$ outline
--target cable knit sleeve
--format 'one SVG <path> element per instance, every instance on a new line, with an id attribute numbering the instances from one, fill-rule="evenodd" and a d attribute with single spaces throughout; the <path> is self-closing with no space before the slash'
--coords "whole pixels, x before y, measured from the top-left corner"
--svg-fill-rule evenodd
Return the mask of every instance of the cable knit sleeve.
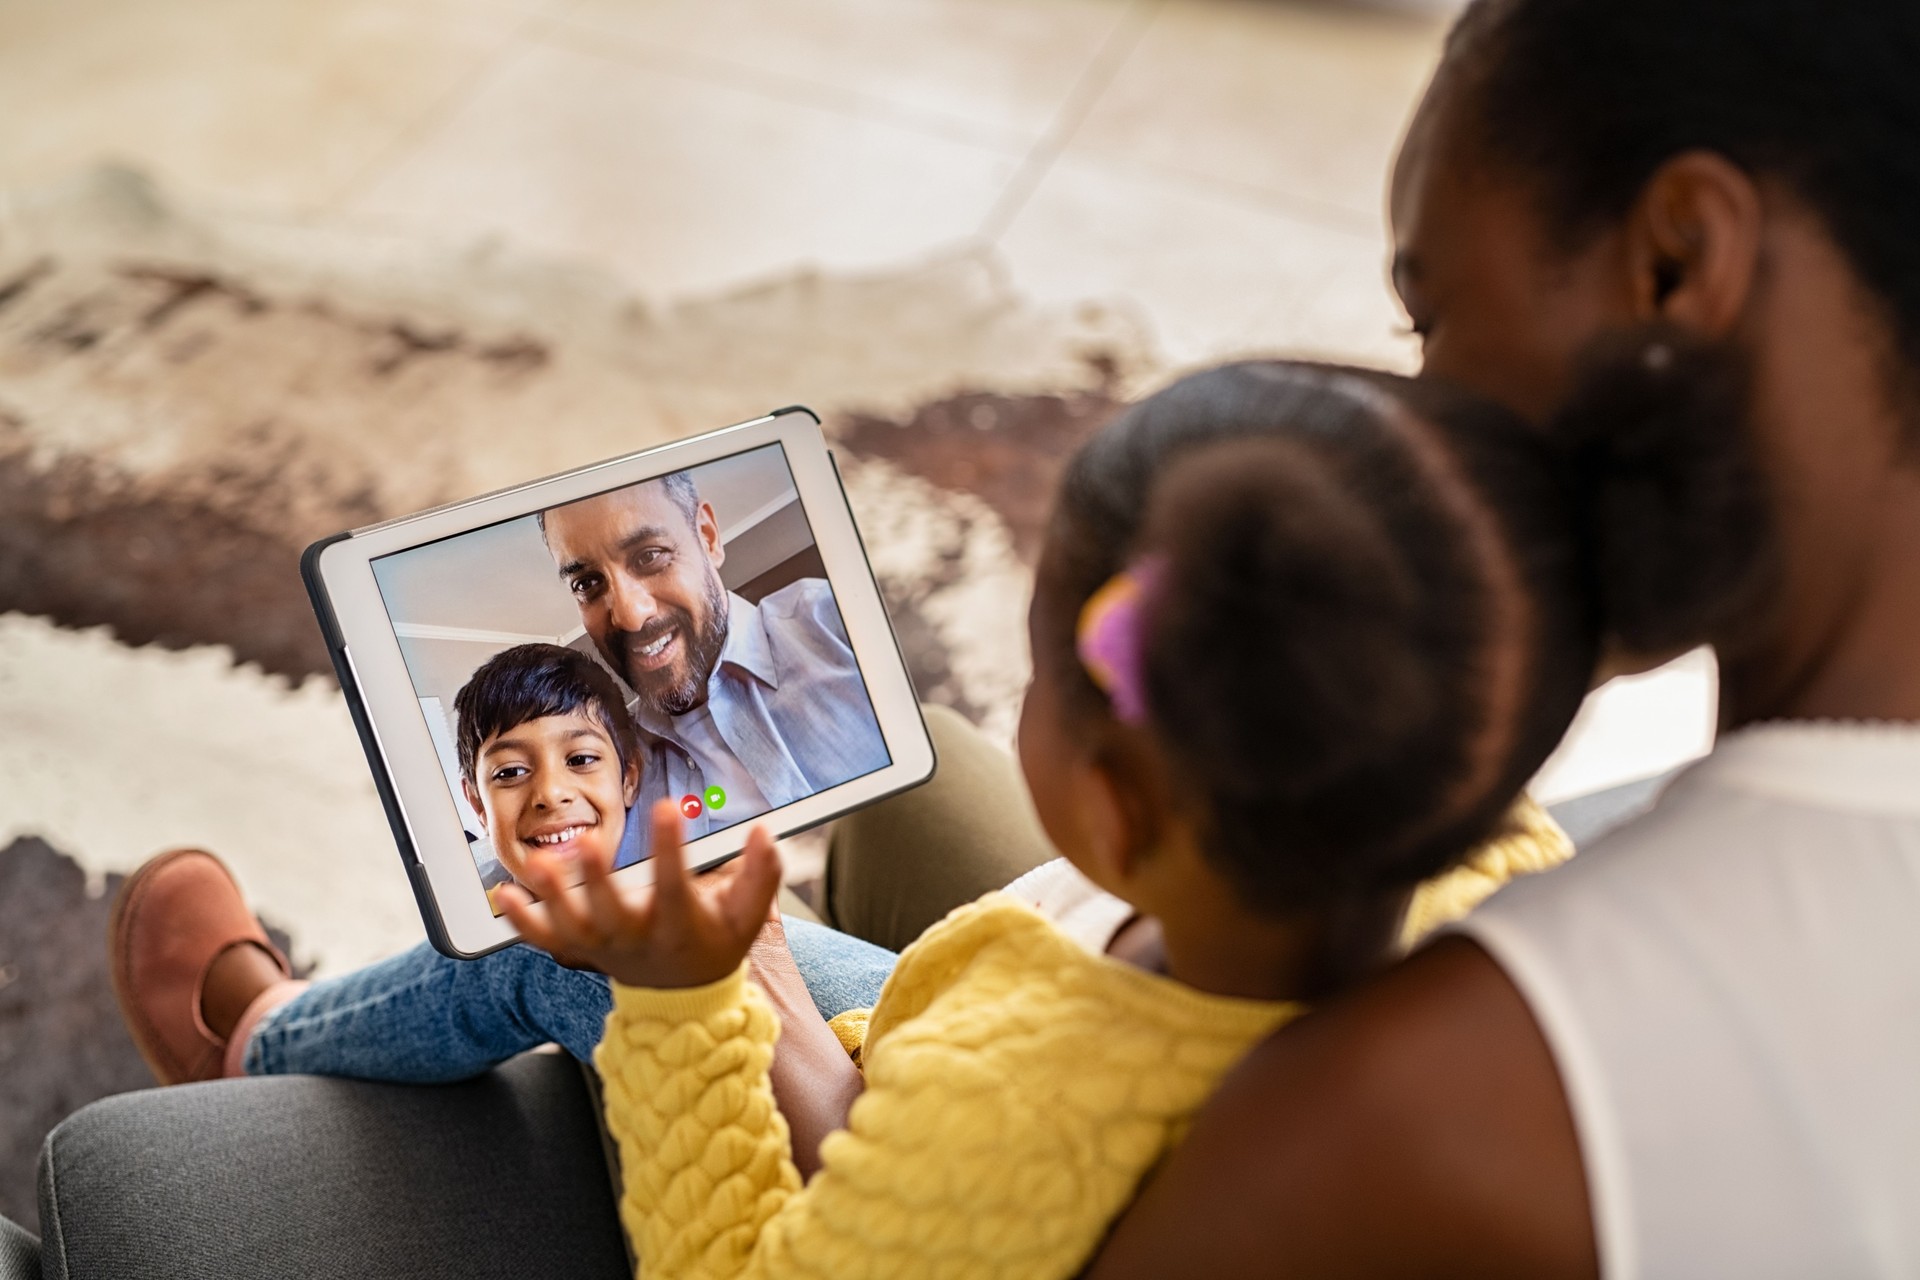
<path id="1" fill-rule="evenodd" d="M 778 1033 L 778 1016 L 743 971 L 707 987 L 670 991 L 614 987 L 614 1007 L 595 1061 L 603 1077 L 608 1123 L 618 1145 L 624 1189 L 620 1213 L 645 1280 L 726 1280 L 767 1277 L 851 1280 L 910 1271 L 929 1230 L 944 1248 L 968 1237 L 974 1197 L 927 1195 L 928 1112 L 939 1115 L 941 1088 L 909 1090 L 909 1096 L 856 1102 L 854 1133 L 836 1132 L 822 1146 L 826 1167 L 804 1191 L 791 1157 L 789 1129 L 774 1100 L 768 1071 Z M 1022 1128 L 1030 1137 L 1036 1130 L 1031 1117 Z M 962 1104 L 959 1115 L 979 1114 Z"/>
<path id="2" fill-rule="evenodd" d="M 595 1061 L 603 1077 L 608 1121 L 619 1148 L 624 1189 L 621 1217 L 648 1280 L 746 1276 L 764 1226 L 802 1184 L 792 1161 L 788 1126 L 776 1106 L 768 1074 L 778 1030 L 777 1017 L 762 994 L 745 981 L 743 969 L 710 986 L 665 992 L 614 986 L 614 1007 Z"/>

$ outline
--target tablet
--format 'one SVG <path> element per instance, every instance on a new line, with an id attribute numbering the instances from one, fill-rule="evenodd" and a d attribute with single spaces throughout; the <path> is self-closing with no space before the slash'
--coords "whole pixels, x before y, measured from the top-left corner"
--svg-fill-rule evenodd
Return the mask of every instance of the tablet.
<path id="1" fill-rule="evenodd" d="M 650 882 L 648 813 L 660 798 L 675 800 L 685 818 L 689 862 L 702 869 L 738 853 L 756 822 L 788 835 L 927 780 L 936 763 L 917 700 L 816 416 L 797 406 L 719 431 L 320 541 L 305 551 L 302 570 L 433 945 L 450 956 L 469 959 L 517 940 L 494 900 L 537 849 L 564 860 L 609 851 L 622 881 Z"/>

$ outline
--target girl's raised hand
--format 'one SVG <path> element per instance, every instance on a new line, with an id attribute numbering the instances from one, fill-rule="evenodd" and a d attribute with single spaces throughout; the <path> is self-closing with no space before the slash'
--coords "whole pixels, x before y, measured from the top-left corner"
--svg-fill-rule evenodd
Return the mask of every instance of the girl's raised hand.
<path id="1" fill-rule="evenodd" d="M 728 976 L 738 968 L 768 917 L 780 882 L 780 866 L 771 835 L 763 826 L 754 828 L 740 857 L 729 867 L 696 880 L 687 870 L 682 840 L 682 819 L 674 800 L 660 800 L 651 811 L 654 884 L 623 891 L 613 883 L 610 858 L 590 855 L 582 859 L 583 883 L 568 889 L 556 861 L 535 853 L 526 867 L 527 888 L 509 885 L 496 892 L 503 912 L 525 940 L 548 951 L 565 965 L 598 970 L 629 986 L 668 989 L 702 986 Z"/>

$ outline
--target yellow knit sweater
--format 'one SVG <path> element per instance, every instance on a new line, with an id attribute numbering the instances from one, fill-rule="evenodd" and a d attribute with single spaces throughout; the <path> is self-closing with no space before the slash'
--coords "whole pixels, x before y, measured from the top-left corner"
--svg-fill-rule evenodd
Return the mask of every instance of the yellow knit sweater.
<path id="1" fill-rule="evenodd" d="M 1297 1006 L 1212 996 L 1084 950 L 1021 902 L 993 894 L 937 924 L 904 953 L 873 1012 L 862 1054 L 867 1086 L 842 1130 L 824 1140 L 821 1171 L 802 1189 L 767 1076 L 778 1024 L 763 996 L 738 973 L 711 986 L 677 992 L 619 988 L 596 1061 L 605 1079 L 608 1122 L 619 1144 L 625 1189 L 621 1212 L 647 1280 L 735 1277 L 1066 1277 L 1076 1273 L 1150 1165 L 1183 1134 L 1190 1117 L 1223 1073 L 1255 1042 L 1299 1011 Z"/>
<path id="2" fill-rule="evenodd" d="M 1402 926 L 1401 944 L 1409 949 L 1435 930 L 1464 917 L 1501 886 L 1518 877 L 1551 869 L 1574 855 L 1573 843 L 1552 819 L 1532 798 L 1523 795 L 1509 812 L 1499 831 L 1472 851 L 1459 866 L 1422 884 L 1414 895 Z"/>
<path id="3" fill-rule="evenodd" d="M 1183 1136 L 1194 1111 L 1250 1046 L 1302 1010 L 1296 1005 L 1219 998 L 1084 950 L 1024 904 L 996 893 L 951 914 L 903 953 L 874 1010 L 835 1023 L 864 1070 L 867 1084 L 844 1129 L 823 1141 L 821 1171 L 804 1189 L 790 1156 L 789 1134 L 768 1082 L 778 1018 L 742 971 L 707 987 L 670 992 L 614 987 L 614 1007 L 596 1056 L 626 1186 L 620 1212 L 648 1280 L 717 1280 L 728 1277 L 1067 1277 L 1076 1273 L 1151 1165 Z M 1563 834 L 1530 802 L 1519 806 L 1507 831 L 1418 894 L 1406 925 L 1408 938 L 1461 915 L 1510 876 L 1547 868 L 1572 852 Z"/>

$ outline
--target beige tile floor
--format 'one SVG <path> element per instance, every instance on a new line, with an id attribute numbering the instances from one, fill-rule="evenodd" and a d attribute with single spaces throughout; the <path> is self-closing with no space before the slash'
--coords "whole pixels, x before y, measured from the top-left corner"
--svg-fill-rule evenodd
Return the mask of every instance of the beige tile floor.
<path id="1" fill-rule="evenodd" d="M 47 181 L 100 158 L 132 160 L 198 201 L 259 211 L 344 217 L 447 239 L 499 235 L 537 250 L 608 264 L 655 298 L 696 295 L 807 265 L 838 271 L 890 267 L 974 241 L 998 246 L 1022 288 L 1043 299 L 1128 298 L 1152 321 L 1168 354 L 1182 363 L 1255 348 L 1310 349 L 1401 362 L 1409 358 L 1382 277 L 1381 189 L 1388 156 L 1435 55 L 1444 20 L 1430 12 L 1264 0 L 227 0 L 0 0 L 0 186 Z"/>
<path id="2" fill-rule="evenodd" d="M 610 269 L 650 300 L 696 299 L 810 267 L 837 273 L 893 270 L 971 246 L 996 252 L 1017 290 L 1043 303 L 1114 302 L 1141 317 L 1174 367 L 1256 349 L 1304 352 L 1410 367 L 1415 356 L 1385 285 L 1381 189 L 1397 136 L 1438 52 L 1447 2 L 1362 5 L 1324 0 L 776 0 L 0 0 L 0 191 L 49 182 L 103 159 L 128 160 L 198 207 L 356 225 L 448 244 L 484 237 Z M 1712 669 L 1698 662 L 1603 697 L 1542 783 L 1553 796 L 1651 772 L 1700 750 L 1708 732 Z"/>

